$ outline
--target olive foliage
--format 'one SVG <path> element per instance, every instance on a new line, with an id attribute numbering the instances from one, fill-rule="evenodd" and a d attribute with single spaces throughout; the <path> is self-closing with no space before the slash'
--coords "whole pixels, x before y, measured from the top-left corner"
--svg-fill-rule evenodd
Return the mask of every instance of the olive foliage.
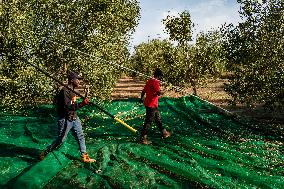
<path id="1" fill-rule="evenodd" d="M 226 53 L 227 63 L 227 69 L 231 71 L 232 75 L 226 88 L 227 91 L 233 98 L 234 103 L 244 103 L 248 104 L 259 103 L 264 103 L 268 105 L 273 105 L 275 102 L 283 104 L 284 92 L 284 51 L 283 53 L 284 45 L 284 2 L 280 0 L 262 1 L 257 1 L 239 0 L 241 7 L 240 14 L 243 21 L 236 26 L 231 25 L 226 25 L 222 28 L 223 42 Z"/>
<path id="2" fill-rule="evenodd" d="M 194 25 L 191 20 L 190 14 L 187 10 L 180 13 L 178 17 L 168 16 L 162 21 L 165 25 L 166 31 L 169 35 L 169 38 L 172 42 L 168 40 L 159 40 L 157 39 L 149 41 L 146 43 L 142 43 L 137 46 L 131 60 L 134 68 L 143 73 L 147 73 L 148 75 L 152 75 L 153 70 L 158 67 L 162 69 L 164 73 L 164 79 L 167 83 L 181 87 L 193 87 L 193 94 L 197 95 L 197 88 L 204 83 L 207 77 L 217 77 L 225 71 L 225 66 L 224 50 L 221 43 L 221 33 L 217 31 L 212 31 L 205 33 L 200 33 L 197 35 L 195 44 L 189 44 L 192 39 L 192 32 Z M 177 42 L 176 46 L 172 43 L 173 41 Z"/>
<path id="3" fill-rule="evenodd" d="M 128 58 L 129 53 L 127 48 L 131 34 L 138 23 L 140 11 L 139 5 L 136 0 L 120 0 L 116 1 L 110 0 L 84 1 L 44 0 L 18 0 L 16 1 L 3 1 L 0 5 L 0 43 L 1 47 L 0 64 L 1 105 L 12 107 L 18 107 L 27 104 L 37 103 L 39 101 L 51 99 L 58 88 L 55 82 L 45 77 L 35 69 L 29 66 L 18 58 L 23 57 L 49 72 L 55 77 L 63 81 L 66 79 L 66 70 L 81 72 L 85 81 L 90 87 L 90 97 L 109 98 L 114 83 L 121 72 L 115 65 L 120 65 L 124 64 Z"/>

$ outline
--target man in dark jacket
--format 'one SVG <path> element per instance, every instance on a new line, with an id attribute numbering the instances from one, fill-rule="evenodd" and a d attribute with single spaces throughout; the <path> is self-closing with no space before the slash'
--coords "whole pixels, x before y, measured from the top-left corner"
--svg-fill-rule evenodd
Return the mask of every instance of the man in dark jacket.
<path id="1" fill-rule="evenodd" d="M 76 103 L 76 95 L 72 91 L 65 87 L 63 87 L 57 96 L 56 101 L 58 116 L 59 117 L 58 122 L 58 129 L 59 129 L 57 137 L 51 145 L 47 147 L 47 149 L 40 154 L 39 157 L 40 160 L 43 160 L 48 153 L 51 152 L 62 144 L 66 138 L 70 130 L 73 132 L 73 135 L 78 143 L 80 148 L 81 160 L 86 163 L 91 163 L 96 161 L 90 158 L 86 151 L 85 139 L 84 136 L 81 123 L 79 118 L 76 113 L 78 109 L 89 103 L 89 99 L 85 98 L 80 104 Z M 68 75 L 68 87 L 74 90 L 74 89 L 80 85 L 80 79 L 82 79 L 78 74 L 74 72 L 70 72 Z"/>
<path id="2" fill-rule="evenodd" d="M 144 125 L 141 134 L 140 139 L 140 143 L 143 144 L 150 144 L 151 142 L 147 140 L 148 129 L 150 128 L 151 124 L 154 120 L 159 129 L 162 134 L 162 137 L 165 138 L 169 137 L 171 135 L 163 126 L 161 121 L 161 117 L 160 113 L 158 109 L 158 98 L 159 98 L 161 94 L 160 85 L 160 79 L 161 81 L 163 75 L 162 71 L 158 68 L 157 68 L 154 73 L 154 78 L 149 79 L 146 84 L 141 94 L 141 98 L 140 101 L 143 102 L 143 98 L 146 93 L 146 97 L 144 101 L 144 105 L 146 109 L 146 117 Z"/>

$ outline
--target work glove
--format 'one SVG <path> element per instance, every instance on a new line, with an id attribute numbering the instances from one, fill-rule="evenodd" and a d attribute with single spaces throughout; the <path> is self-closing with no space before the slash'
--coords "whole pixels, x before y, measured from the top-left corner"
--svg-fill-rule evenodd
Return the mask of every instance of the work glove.
<path id="1" fill-rule="evenodd" d="M 90 101 L 88 98 L 85 98 L 79 105 L 79 107 L 82 107 L 88 104 Z"/>

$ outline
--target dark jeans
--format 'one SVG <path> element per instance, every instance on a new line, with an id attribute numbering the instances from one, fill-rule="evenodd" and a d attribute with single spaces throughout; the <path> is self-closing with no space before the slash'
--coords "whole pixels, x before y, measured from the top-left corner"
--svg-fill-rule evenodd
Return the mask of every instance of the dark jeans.
<path id="1" fill-rule="evenodd" d="M 161 132 L 164 128 L 161 121 L 161 116 L 159 111 L 158 108 L 154 108 L 146 107 L 146 118 L 144 123 L 143 128 L 141 132 L 141 137 L 147 135 L 149 129 L 153 121 L 155 121 L 156 126 L 158 127 Z"/>
<path id="2" fill-rule="evenodd" d="M 80 120 L 77 116 L 77 119 L 72 121 L 70 121 L 66 119 L 59 119 L 58 122 L 58 135 L 56 139 L 53 142 L 47 149 L 48 152 L 51 152 L 62 144 L 66 138 L 70 130 L 72 131 L 72 133 L 79 145 L 81 154 L 84 153 L 86 153 L 86 149 L 85 140 L 81 124 Z"/>

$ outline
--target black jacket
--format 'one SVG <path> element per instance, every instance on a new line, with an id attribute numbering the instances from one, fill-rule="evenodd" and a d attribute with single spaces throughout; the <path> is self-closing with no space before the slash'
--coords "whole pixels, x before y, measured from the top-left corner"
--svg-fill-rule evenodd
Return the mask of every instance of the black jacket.
<path id="1" fill-rule="evenodd" d="M 74 121 L 77 117 L 76 110 L 80 108 L 80 106 L 77 102 L 76 104 L 76 97 L 75 93 L 69 90 L 65 87 L 63 87 L 59 93 L 56 98 L 56 104 L 58 115 L 60 119 L 65 118 L 72 121 L 73 119 Z"/>

